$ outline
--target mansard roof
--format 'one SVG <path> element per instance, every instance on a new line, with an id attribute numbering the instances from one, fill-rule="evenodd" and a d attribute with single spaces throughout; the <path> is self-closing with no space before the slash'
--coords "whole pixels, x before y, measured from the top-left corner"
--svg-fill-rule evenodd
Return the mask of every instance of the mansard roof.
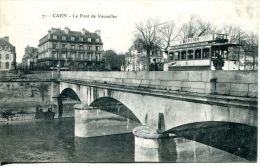
<path id="1" fill-rule="evenodd" d="M 0 38 L 0 46 L 2 47 L 6 47 L 6 46 L 11 48 L 11 51 L 15 51 L 15 47 L 8 41 L 4 38 Z"/>

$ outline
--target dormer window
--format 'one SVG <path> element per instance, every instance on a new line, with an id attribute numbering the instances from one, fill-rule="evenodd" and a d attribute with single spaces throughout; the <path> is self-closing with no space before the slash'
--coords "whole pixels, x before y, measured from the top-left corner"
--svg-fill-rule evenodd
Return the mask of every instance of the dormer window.
<path id="1" fill-rule="evenodd" d="M 99 39 L 97 37 L 96 42 L 99 42 Z"/>
<path id="2" fill-rule="evenodd" d="M 71 37 L 71 41 L 75 41 L 75 37 Z"/>
<path id="3" fill-rule="evenodd" d="M 66 40 L 66 36 L 62 36 L 62 40 L 65 41 Z"/>
<path id="4" fill-rule="evenodd" d="M 53 39 L 56 40 L 57 40 L 57 36 L 55 35 L 53 35 Z"/>
<path id="5" fill-rule="evenodd" d="M 83 42 L 83 37 L 81 37 L 80 36 L 79 41 Z"/>
<path id="6" fill-rule="evenodd" d="M 91 38 L 88 38 L 88 42 L 91 42 Z"/>

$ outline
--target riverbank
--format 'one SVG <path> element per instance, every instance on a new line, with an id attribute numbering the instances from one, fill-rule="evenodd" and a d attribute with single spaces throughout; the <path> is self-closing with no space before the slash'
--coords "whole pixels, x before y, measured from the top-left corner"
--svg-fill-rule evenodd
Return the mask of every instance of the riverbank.
<path id="1" fill-rule="evenodd" d="M 24 104 L 25 103 L 18 103 L 14 104 L 11 106 L 6 105 L 6 107 L 1 107 L 0 110 L 0 123 L 11 123 L 19 121 L 32 121 L 42 119 L 48 120 L 54 113 L 54 119 L 58 119 L 58 115 L 57 106 L 55 105 L 51 105 L 47 104 L 43 105 L 44 104 L 40 105 L 33 103 L 30 105 L 29 101 Z M 73 103 L 68 104 L 64 103 L 63 106 L 63 112 L 62 117 L 65 118 L 70 117 L 74 117 Z M 51 113 L 47 112 L 49 108 L 53 108 L 52 109 Z M 36 115 L 37 113 L 36 109 L 41 110 L 39 114 L 38 110 L 38 115 Z M 47 114 L 51 114 L 52 115 L 47 115 Z"/>

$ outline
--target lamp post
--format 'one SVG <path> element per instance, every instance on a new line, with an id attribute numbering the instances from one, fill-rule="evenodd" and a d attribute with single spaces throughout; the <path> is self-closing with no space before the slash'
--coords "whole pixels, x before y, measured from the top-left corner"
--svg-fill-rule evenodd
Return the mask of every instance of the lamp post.
<path id="1" fill-rule="evenodd" d="M 57 67 L 58 73 L 58 78 L 60 78 L 61 66 L 60 56 L 61 46 L 60 40 L 61 36 L 61 28 L 59 28 L 59 34 L 58 47 L 58 63 Z"/>

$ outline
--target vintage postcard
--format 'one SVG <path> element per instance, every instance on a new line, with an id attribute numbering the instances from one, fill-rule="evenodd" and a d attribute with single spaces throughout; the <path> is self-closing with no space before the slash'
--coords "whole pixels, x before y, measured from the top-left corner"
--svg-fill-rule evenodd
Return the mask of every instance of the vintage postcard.
<path id="1" fill-rule="evenodd" d="M 170 163 L 195 164 L 199 163 L 256 165 L 259 161 L 258 156 L 258 45 L 259 35 L 259 0 L 127 0 L 123 1 L 113 0 L 0 0 L 0 164 L 4 165 L 25 163 L 64 164 L 77 163 L 81 164 L 100 163 Z"/>

